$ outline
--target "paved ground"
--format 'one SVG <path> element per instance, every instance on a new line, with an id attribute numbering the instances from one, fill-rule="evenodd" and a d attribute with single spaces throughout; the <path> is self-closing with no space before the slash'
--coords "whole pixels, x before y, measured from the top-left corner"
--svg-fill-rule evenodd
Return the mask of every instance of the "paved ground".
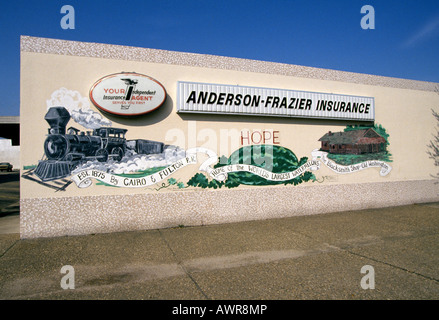
<path id="1" fill-rule="evenodd" d="M 0 233 L 0 299 L 199 299 L 203 300 L 234 299 L 423 299 L 439 299 L 439 204 L 424 204 L 373 210 L 368 210 L 209 226 L 181 228 L 30 240 L 20 240 L 17 233 Z M 69 282 L 65 279 L 73 275 L 71 271 L 61 272 L 62 266 L 73 266 L 74 278 Z M 0 225 L 4 223 L 9 214 L 0 218 Z M 365 287 L 374 285 L 374 289 L 362 289 L 362 283 Z M 74 285 L 74 289 L 61 288 L 70 285 Z M 361 270 L 365 266 L 371 266 L 366 270 Z"/>

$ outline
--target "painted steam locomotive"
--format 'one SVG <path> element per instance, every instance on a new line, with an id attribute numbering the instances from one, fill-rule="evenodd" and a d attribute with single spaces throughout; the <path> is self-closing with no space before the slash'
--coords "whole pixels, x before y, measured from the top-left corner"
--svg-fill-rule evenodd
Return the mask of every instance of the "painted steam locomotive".
<path id="1" fill-rule="evenodd" d="M 67 109 L 63 107 L 51 107 L 45 115 L 45 119 L 49 125 L 48 134 L 44 144 L 44 153 L 48 160 L 41 160 L 35 170 L 35 174 L 43 181 L 47 181 L 62 178 L 70 175 L 71 171 L 80 164 L 90 160 L 97 160 L 101 162 L 106 162 L 109 160 L 120 161 L 123 157 L 129 148 L 140 154 L 153 154 L 162 153 L 164 149 L 164 144 L 160 142 L 140 139 L 127 141 L 125 137 L 127 129 L 104 127 L 85 132 L 79 130 L 73 127 L 68 128 L 66 133 L 66 127 L 71 117 Z"/>

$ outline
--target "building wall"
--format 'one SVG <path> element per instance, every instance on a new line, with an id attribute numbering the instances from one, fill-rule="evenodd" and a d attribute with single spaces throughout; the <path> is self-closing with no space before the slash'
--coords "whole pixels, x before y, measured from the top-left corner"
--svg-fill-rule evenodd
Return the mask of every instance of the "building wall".
<path id="1" fill-rule="evenodd" d="M 438 187 L 430 176 L 438 170 L 427 154 L 427 145 L 435 132 L 436 122 L 430 111 L 439 105 L 439 97 L 433 90 L 437 84 L 248 60 L 147 49 L 26 37 L 21 38 L 21 164 L 23 171 L 21 182 L 21 234 L 23 238 L 95 233 L 229 222 L 398 205 L 438 200 Z M 275 144 L 277 153 L 272 156 L 278 165 L 285 154 L 303 161 L 320 159 L 319 170 L 307 170 L 308 175 L 292 182 L 273 184 L 250 175 L 249 180 L 241 179 L 238 186 L 229 187 L 216 182 L 200 168 L 208 158 L 204 153 L 197 154 L 197 162 L 182 166 L 173 172 L 161 172 L 167 177 L 156 184 L 143 187 L 111 187 L 92 177 L 90 186 L 83 188 L 77 186 L 71 179 L 73 175 L 57 181 L 37 182 L 34 173 L 35 167 L 44 154 L 43 146 L 49 127 L 44 117 L 49 107 L 62 104 L 72 110 L 84 110 L 114 127 L 127 129 L 128 139 L 147 139 L 162 142 L 172 146 L 172 155 L 164 160 L 175 160 L 190 148 L 200 147 L 212 151 L 218 156 L 230 157 L 235 151 L 248 145 L 258 146 L 264 133 L 267 138 L 266 145 Z M 177 114 L 177 81 L 185 81 L 331 93 L 372 97 L 375 101 L 375 124 L 382 126 L 388 135 L 388 154 L 372 163 L 357 162 L 354 167 L 317 158 L 315 151 L 320 148 L 319 138 L 328 131 L 342 131 L 349 125 L 359 123 L 342 120 L 290 118 L 234 115 Z M 123 118 L 100 112 L 90 101 L 88 96 L 91 86 L 103 76 L 128 71 L 148 75 L 161 83 L 167 91 L 166 102 L 158 109 L 141 117 Z M 206 185 L 190 183 L 201 177 L 211 184 Z M 69 124 L 83 130 L 88 130 L 83 126 L 71 120 Z M 156 166 L 164 166 L 159 158 Z M 379 160 L 387 171 L 378 166 Z"/>

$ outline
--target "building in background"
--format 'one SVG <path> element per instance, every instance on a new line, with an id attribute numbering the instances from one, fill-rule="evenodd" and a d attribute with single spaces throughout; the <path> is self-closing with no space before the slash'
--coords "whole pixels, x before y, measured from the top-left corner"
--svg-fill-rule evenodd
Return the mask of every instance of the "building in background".
<path id="1" fill-rule="evenodd" d="M 20 151 L 20 137 L 19 122 L 20 124 L 19 116 L 2 116 L 0 119 L 0 162 L 8 162 L 13 165 L 14 169 L 18 169 L 20 165 L 19 157 Z"/>

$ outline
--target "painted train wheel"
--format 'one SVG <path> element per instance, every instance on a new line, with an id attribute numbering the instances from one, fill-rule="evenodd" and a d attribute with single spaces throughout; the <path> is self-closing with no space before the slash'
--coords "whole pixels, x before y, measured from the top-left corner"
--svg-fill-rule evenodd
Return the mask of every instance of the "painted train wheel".
<path id="1" fill-rule="evenodd" d="M 95 154 L 96 157 L 99 162 L 106 162 L 108 159 L 108 152 L 104 149 L 98 149 Z"/>
<path id="2" fill-rule="evenodd" d="M 124 154 L 124 150 L 120 147 L 114 147 L 111 152 L 111 156 L 112 155 L 114 160 L 116 161 L 120 161 L 123 158 Z"/>

